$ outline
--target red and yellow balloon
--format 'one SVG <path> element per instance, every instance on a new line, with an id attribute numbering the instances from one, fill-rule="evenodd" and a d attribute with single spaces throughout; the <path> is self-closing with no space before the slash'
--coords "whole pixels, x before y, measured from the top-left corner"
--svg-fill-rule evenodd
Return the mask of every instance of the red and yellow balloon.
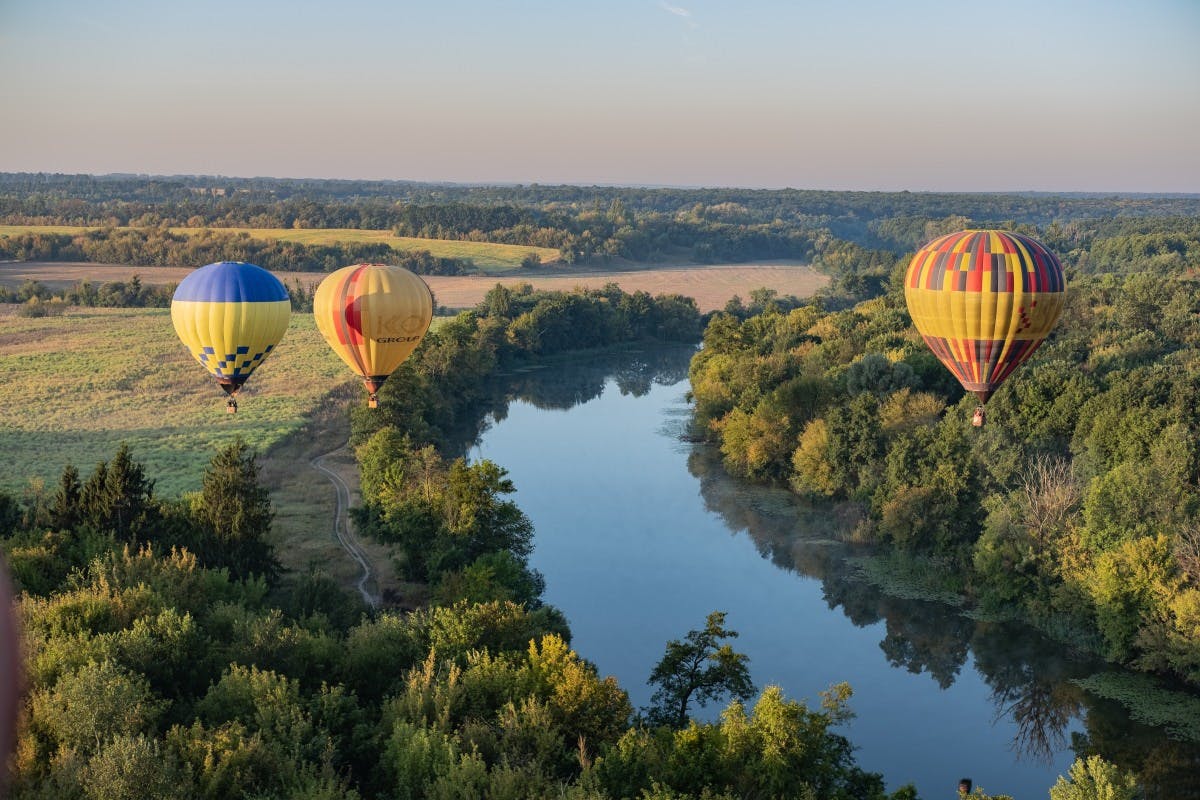
<path id="1" fill-rule="evenodd" d="M 429 328 L 433 314 L 433 297 L 428 287 L 420 277 L 401 267 L 378 264 L 358 264 L 337 270 L 322 280 L 313 297 L 315 319 L 319 330 L 334 351 L 362 379 L 369 393 L 369 406 L 377 407 L 377 393 L 387 377 L 411 355 Z"/>
<path id="2" fill-rule="evenodd" d="M 1033 354 L 1053 329 L 1064 304 L 1066 287 L 1061 263 L 1044 245 L 1029 236 L 1001 230 L 967 230 L 940 237 L 919 249 L 909 264 L 905 281 L 905 296 L 911 318 L 930 349 L 970 393 L 984 404 L 1014 369 Z"/>

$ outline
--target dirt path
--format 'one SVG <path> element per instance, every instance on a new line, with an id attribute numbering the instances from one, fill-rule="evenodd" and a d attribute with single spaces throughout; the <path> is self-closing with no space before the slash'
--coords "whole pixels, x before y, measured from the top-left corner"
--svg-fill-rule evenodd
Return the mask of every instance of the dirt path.
<path id="1" fill-rule="evenodd" d="M 329 575 L 347 591 L 358 591 L 370 605 L 406 603 L 413 590 L 397 580 L 389 545 L 356 537 L 348 512 L 358 501 L 358 466 L 347 443 L 350 435 L 349 405 L 363 401 L 363 392 L 357 381 L 350 381 L 335 391 L 316 409 L 309 423 L 261 458 L 261 480 L 271 493 L 277 516 L 271 532 L 276 554 L 287 571 L 300 574 L 314 568 Z M 370 572 L 364 581 L 364 569 Z"/>
<path id="2" fill-rule="evenodd" d="M 373 608 L 378 608 L 381 603 L 381 595 L 368 590 L 367 585 L 370 581 L 378 590 L 378 581 L 374 580 L 371 558 L 359 544 L 357 538 L 352 531 L 348 516 L 348 510 L 351 500 L 351 490 L 338 472 L 327 467 L 324 462 L 327 457 L 345 454 L 346 445 L 336 450 L 314 458 L 309 462 L 312 467 L 326 476 L 334 486 L 336 491 L 336 506 L 333 532 L 342 548 L 361 566 L 362 574 L 357 583 L 357 588 L 366 603 Z"/>

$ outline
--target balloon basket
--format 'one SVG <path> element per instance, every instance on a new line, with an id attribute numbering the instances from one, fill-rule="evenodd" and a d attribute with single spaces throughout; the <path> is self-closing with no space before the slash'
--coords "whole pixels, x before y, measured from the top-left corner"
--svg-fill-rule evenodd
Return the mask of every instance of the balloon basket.
<path id="1" fill-rule="evenodd" d="M 378 408 L 378 401 L 376 393 L 370 393 L 368 400 L 368 407 L 372 409 Z"/>
<path id="2" fill-rule="evenodd" d="M 985 420 L 985 409 L 980 405 L 975 411 L 972 420 L 972 425 L 975 427 L 983 427 Z"/>

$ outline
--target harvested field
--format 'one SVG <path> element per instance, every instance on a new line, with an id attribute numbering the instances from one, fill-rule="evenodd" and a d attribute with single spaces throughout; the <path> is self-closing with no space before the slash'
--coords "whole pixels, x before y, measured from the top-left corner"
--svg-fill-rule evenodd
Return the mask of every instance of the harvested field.
<path id="1" fill-rule="evenodd" d="M 440 305 L 452 308 L 468 308 L 481 301 L 487 291 L 498 283 L 509 285 L 528 283 L 539 289 L 569 290 L 576 287 L 598 288 L 612 281 L 628 292 L 645 291 L 651 294 L 676 293 L 694 297 L 702 312 L 721 308 L 735 294 L 747 300 L 752 290 L 765 287 L 776 290 L 780 295 L 808 296 L 827 284 L 828 278 L 808 266 L 794 262 L 766 262 L 757 264 L 653 267 L 622 269 L 560 269 L 518 273 L 504 276 L 425 276 Z M 143 267 L 82 263 L 0 262 L 0 285 L 18 286 L 26 280 L 35 280 L 54 289 L 66 288 L 85 278 L 96 284 L 111 281 L 126 281 L 136 272 L 144 284 L 159 285 L 177 283 L 192 270 L 182 267 Z M 304 286 L 317 283 L 324 277 L 324 273 L 280 272 L 277 276 L 289 285 L 297 279 Z"/>
<path id="2" fill-rule="evenodd" d="M 526 283 L 543 290 L 569 290 L 576 287 L 599 288 L 608 283 L 615 283 L 626 292 L 644 291 L 652 295 L 673 293 L 694 297 L 701 312 L 721 309 L 735 294 L 748 301 L 751 290 L 762 288 L 774 289 L 781 295 L 808 296 L 827 284 L 829 279 L 804 264 L 753 264 L 670 267 L 623 271 L 578 271 L 550 276 L 527 274 L 500 278 L 468 276 L 429 276 L 425 279 L 434 292 L 439 304 L 451 308 L 471 307 L 482 300 L 487 291 L 499 283 L 511 286 Z"/>

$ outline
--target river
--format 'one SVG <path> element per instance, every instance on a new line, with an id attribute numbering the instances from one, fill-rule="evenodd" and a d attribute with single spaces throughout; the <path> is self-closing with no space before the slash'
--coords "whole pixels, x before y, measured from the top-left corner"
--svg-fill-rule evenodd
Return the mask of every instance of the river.
<path id="1" fill-rule="evenodd" d="M 686 443 L 688 349 L 674 348 L 583 357 L 560 365 L 504 377 L 493 411 L 468 455 L 492 460 L 507 469 L 517 488 L 515 499 L 537 530 L 531 562 L 546 578 L 545 598 L 569 617 L 575 649 L 621 683 L 637 708 L 648 704 L 652 690 L 645 682 L 669 639 L 680 639 L 715 610 L 727 612 L 726 625 L 740 633 L 734 648 L 748 655 L 755 685 L 778 684 L 789 697 L 817 705 L 819 691 L 843 680 L 852 684 L 855 719 L 841 730 L 856 746 L 860 767 L 882 773 L 890 791 L 912 781 L 924 799 L 951 797 L 963 776 L 989 792 L 1010 794 L 1019 800 L 1042 797 L 1076 757 L 1072 745 L 1158 774 L 1152 797 L 1185 797 L 1196 785 L 1197 750 L 1131 721 L 1117 704 L 1093 698 L 1069 681 L 1105 667 L 1022 626 L 975 621 L 948 604 L 890 596 L 863 579 L 850 549 L 835 537 L 842 524 L 836 510 L 808 507 L 783 490 L 747 487 L 726 477 L 712 448 Z M 712 720 L 721 709 L 709 706 L 696 716 Z"/>

